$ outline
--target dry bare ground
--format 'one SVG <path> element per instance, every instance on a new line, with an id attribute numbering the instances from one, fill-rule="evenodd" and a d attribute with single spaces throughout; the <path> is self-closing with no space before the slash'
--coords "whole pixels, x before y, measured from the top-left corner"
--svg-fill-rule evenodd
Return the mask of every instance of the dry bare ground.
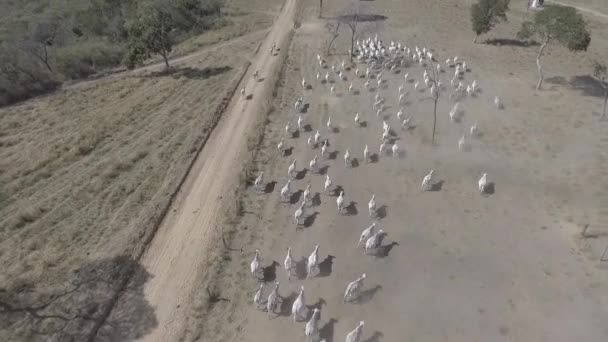
<path id="1" fill-rule="evenodd" d="M 525 16 L 525 1 L 512 1 L 509 23 L 501 24 L 485 38 L 497 44 L 471 44 L 473 35 L 469 27 L 469 1 L 360 1 L 363 12 L 387 17 L 366 25 L 366 30 L 383 38 L 431 48 L 439 61 L 458 54 L 471 67 L 464 81 L 476 79 L 482 89 L 478 96 L 461 101 L 464 117 L 460 123 L 451 123 L 447 115 L 453 103 L 447 98 L 440 99 L 437 144 L 431 147 L 432 107 L 427 88 L 416 92 L 408 81 L 408 102 L 402 106 L 407 114 L 413 114 L 414 129 L 401 131 L 397 119 L 397 88 L 406 72 L 422 84 L 422 67 L 413 66 L 396 74 L 384 70 L 385 83 L 379 91 L 387 99 L 386 120 L 394 129 L 403 154 L 395 159 L 389 153 L 368 164 L 361 158 L 366 144 L 377 154 L 383 124 L 371 108 L 375 92 L 363 88 L 364 79 L 355 79 L 351 69 L 346 82 L 335 79 L 336 95 L 330 95 L 329 86 L 316 81 L 316 54 L 325 52 L 328 36 L 323 23 L 340 13 L 349 1 L 326 1 L 323 20 L 316 17 L 318 1 L 305 1 L 300 12 L 301 24 L 296 30 L 278 81 L 271 111 L 247 181 L 250 185 L 257 171 L 264 171 L 268 193 L 260 194 L 248 189 L 239 206 L 239 217 L 222 225 L 224 238 L 216 237 L 210 263 L 193 282 L 200 285 L 191 299 L 191 313 L 182 340 L 225 341 L 304 341 L 304 323 L 294 323 L 290 317 L 291 305 L 301 285 L 305 287 L 307 305 L 321 308 L 320 334 L 327 342 L 342 341 L 361 319 L 365 321 L 364 341 L 575 341 L 603 341 L 607 339 L 608 301 L 606 263 L 598 259 L 608 243 L 607 148 L 606 123 L 598 121 L 602 95 L 589 79 L 591 61 L 608 56 L 607 23 L 601 16 L 584 13 L 593 35 L 589 51 L 576 55 L 552 46 L 544 61 L 548 81 L 544 91 L 534 91 L 536 46 L 524 46 L 513 38 Z M 347 214 L 336 214 L 336 196 L 322 194 L 324 177 L 303 170 L 318 150 L 310 150 L 305 141 L 318 128 L 337 158 L 321 161 L 322 168 L 346 194 Z M 277 279 L 283 299 L 279 314 L 271 315 L 256 309 L 252 302 L 258 283 L 248 272 L 254 249 L 260 249 L 263 260 L 266 297 Z M 360 232 L 371 223 L 366 206 L 371 194 L 375 192 L 382 216 L 375 220 L 388 234 L 380 257 L 365 256 L 356 246 Z M 295 126 L 293 103 L 298 96 L 305 96 L 304 123 L 311 126 L 294 138 L 285 137 L 284 126 L 290 120 Z M 365 271 L 367 277 L 363 295 L 355 305 L 341 302 L 345 285 Z M 306 211 L 306 222 L 297 230 L 292 215 L 307 183 L 312 185 L 313 203 Z M 280 203 L 278 191 L 286 183 L 287 167 L 296 158 L 301 177 L 292 182 L 292 204 Z M 315 244 L 320 244 L 320 275 L 307 279 L 301 269 Z M 289 282 L 282 265 L 287 246 L 291 246 L 301 274 Z M 471 152 L 458 152 L 457 141 L 476 122 L 483 135 L 471 141 Z M 420 181 L 431 168 L 442 185 L 436 191 L 419 192 Z M 344 30 L 328 63 L 339 65 L 350 42 Z M 496 185 L 491 196 L 480 196 L 476 182 L 485 171 Z M 358 161 L 357 167 L 346 168 L 341 158 L 347 148 Z M 575 6 L 608 12 L 596 2 L 570 1 Z M 280 157 L 275 147 L 281 137 L 285 138 L 290 156 Z M 324 125 L 330 115 L 339 132 L 328 133 Z M 356 127 L 352 118 L 358 110 L 367 126 Z M 491 102 L 498 94 L 506 107 L 498 111 Z M 312 84 L 312 90 L 303 90 L 300 83 L 303 76 Z M 580 237 L 583 225 L 590 224 L 587 238 Z M 346 91 L 351 80 L 359 94 Z M 448 84 L 452 69 L 440 76 Z"/>
<path id="2" fill-rule="evenodd" d="M 182 180 L 222 113 L 245 70 L 280 6 L 280 1 L 269 2 L 264 11 L 254 11 L 255 2 L 234 0 L 229 5 L 241 8 L 219 32 L 209 32 L 177 48 L 186 51 L 200 45 L 205 50 L 173 61 L 174 70 L 167 74 L 159 72 L 154 66 L 65 87 L 62 91 L 0 110 L 0 288 L 0 340 L 45 340 L 51 336 L 59 340 L 85 340 L 96 328 L 123 339 L 132 339 L 145 333 L 157 321 L 153 311 L 143 298 L 142 287 L 149 275 L 137 262 Z M 137 275 L 130 284 L 126 295 L 138 301 L 138 315 L 129 314 L 114 321 L 103 322 L 123 284 L 133 274 Z"/>

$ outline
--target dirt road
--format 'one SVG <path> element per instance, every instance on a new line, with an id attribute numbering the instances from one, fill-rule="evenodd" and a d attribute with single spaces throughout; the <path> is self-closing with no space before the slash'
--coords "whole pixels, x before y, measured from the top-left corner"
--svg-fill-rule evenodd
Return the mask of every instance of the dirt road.
<path id="1" fill-rule="evenodd" d="M 244 78 L 245 87 L 252 98 L 248 100 L 237 94 L 201 154 L 190 180 L 186 182 L 183 193 L 177 201 L 176 208 L 168 215 L 144 257 L 142 264 L 153 276 L 145 289 L 145 297 L 154 308 L 159 326 L 141 340 L 150 341 L 175 341 L 181 332 L 187 305 L 190 300 L 191 291 L 194 287 L 194 276 L 207 251 L 206 245 L 211 241 L 210 236 L 222 210 L 220 198 L 230 190 L 226 185 L 234 176 L 240 165 L 239 155 L 246 144 L 246 132 L 252 125 L 253 113 L 260 110 L 272 85 L 267 79 L 276 70 L 279 59 L 269 55 L 270 46 L 274 41 L 279 47 L 284 45 L 294 24 L 295 0 L 287 0 L 251 66 L 249 74 L 258 69 L 261 77 L 267 80 L 258 82 L 248 75 Z"/>

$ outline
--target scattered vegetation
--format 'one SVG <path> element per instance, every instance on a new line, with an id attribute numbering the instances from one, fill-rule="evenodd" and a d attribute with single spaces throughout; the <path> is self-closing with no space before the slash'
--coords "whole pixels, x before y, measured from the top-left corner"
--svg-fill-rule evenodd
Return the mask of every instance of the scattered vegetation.
<path id="1" fill-rule="evenodd" d="M 133 67 L 152 54 L 161 54 L 168 65 L 167 56 L 173 44 L 182 41 L 211 27 L 220 21 L 223 0 L 68 0 L 61 2 L 50 2 L 40 0 L 28 2 L 28 6 L 8 6 L 0 24 L 0 106 L 4 105 L 55 89 L 65 80 L 82 78 L 108 68 L 119 66 L 123 62 L 128 66 Z"/>
<path id="2" fill-rule="evenodd" d="M 507 20 L 507 16 L 506 13 L 509 8 L 510 0 L 477 0 L 479 1 L 471 6 L 471 18 L 472 28 L 476 35 L 473 42 L 476 43 L 479 35 L 489 32 L 498 22 Z"/>
<path id="3" fill-rule="evenodd" d="M 591 40 L 591 36 L 586 27 L 586 23 L 581 15 L 575 8 L 566 6 L 554 5 L 550 5 L 545 7 L 542 11 L 536 12 L 532 21 L 525 21 L 517 35 L 519 39 L 523 39 L 538 38 L 541 43 L 536 60 L 539 78 L 536 88 L 538 90 L 541 88 L 544 78 L 541 62 L 542 55 L 546 47 L 551 43 L 556 42 L 562 45 L 571 51 L 585 51 L 589 45 Z"/>

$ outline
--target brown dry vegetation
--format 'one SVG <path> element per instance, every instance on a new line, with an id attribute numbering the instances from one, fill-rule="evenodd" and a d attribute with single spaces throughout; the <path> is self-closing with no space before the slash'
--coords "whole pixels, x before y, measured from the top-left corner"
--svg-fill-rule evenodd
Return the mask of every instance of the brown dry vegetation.
<path id="1" fill-rule="evenodd" d="M 4 319 L 0 329 L 0 339 L 7 341 L 28 338 L 45 338 L 60 330 L 78 340 L 83 339 L 106 309 L 120 281 L 137 269 L 136 260 L 143 250 L 164 210 L 200 147 L 221 115 L 216 109 L 235 86 L 246 66 L 247 56 L 256 49 L 278 6 L 277 0 L 264 8 L 269 12 L 255 11 L 253 2 L 230 1 L 230 6 L 244 9 L 218 32 L 209 32 L 196 39 L 206 45 L 247 33 L 247 37 L 226 42 L 199 53 L 195 57 L 178 62 L 169 74 L 159 73 L 150 68 L 68 87 L 61 91 L 0 110 L 0 268 L 0 300 Z M 78 300 L 71 298 L 71 282 L 78 282 L 90 267 L 99 270 L 100 277 L 108 277 L 106 288 L 77 288 Z M 87 312 L 87 317 L 75 319 L 80 310 L 79 305 L 93 305 L 97 308 Z M 46 317 L 60 312 L 66 317 Z M 66 321 L 80 321 L 64 325 Z"/>

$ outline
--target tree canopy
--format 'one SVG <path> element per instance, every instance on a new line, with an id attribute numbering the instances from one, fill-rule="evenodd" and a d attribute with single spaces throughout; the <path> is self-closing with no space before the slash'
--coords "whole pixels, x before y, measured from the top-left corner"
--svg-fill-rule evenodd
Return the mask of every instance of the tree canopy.
<path id="1" fill-rule="evenodd" d="M 506 13 L 509 8 L 510 0 L 478 0 L 478 3 L 471 5 L 471 18 L 472 28 L 476 35 L 474 42 L 476 42 L 478 35 L 489 32 L 498 22 L 507 20 L 507 17 Z"/>
<path id="2" fill-rule="evenodd" d="M 575 8 L 566 6 L 556 5 L 545 6 L 543 10 L 536 12 L 532 21 L 525 21 L 517 35 L 518 39 L 524 39 L 537 38 L 542 42 L 536 59 L 539 76 L 539 80 L 537 84 L 537 90 L 541 88 L 544 77 L 541 64 L 541 58 L 545 49 L 549 43 L 556 42 L 564 46 L 571 51 L 586 51 L 591 41 L 591 37 L 586 27 L 586 23 L 581 15 Z"/>
<path id="3" fill-rule="evenodd" d="M 143 63 L 144 60 L 148 58 L 153 54 L 160 54 L 163 58 L 168 69 L 169 65 L 168 60 L 168 55 L 172 50 L 173 42 L 172 33 L 178 26 L 174 20 L 172 14 L 160 6 L 155 6 L 151 5 L 143 8 L 139 13 L 136 19 L 129 24 L 129 33 L 128 52 L 126 58 L 126 63 L 127 67 L 132 68 Z"/>
<path id="4" fill-rule="evenodd" d="M 591 39 L 590 34 L 586 27 L 586 23 L 580 13 L 573 7 L 557 5 L 545 6 L 543 10 L 536 12 L 532 21 L 527 21 L 522 24 L 522 28 L 518 33 L 518 38 L 523 39 L 538 38 L 543 42 L 557 41 L 571 51 L 582 51 L 586 50 L 590 43 Z"/>

